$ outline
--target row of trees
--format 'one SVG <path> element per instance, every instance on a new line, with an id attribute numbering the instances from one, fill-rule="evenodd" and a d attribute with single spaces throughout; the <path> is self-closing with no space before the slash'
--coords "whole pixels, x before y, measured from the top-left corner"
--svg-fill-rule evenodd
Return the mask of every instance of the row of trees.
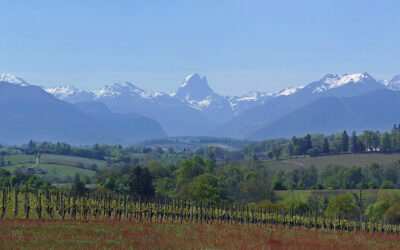
<path id="1" fill-rule="evenodd" d="M 272 184 L 275 190 L 296 189 L 359 189 L 357 188 L 365 189 L 369 188 L 374 189 L 381 188 L 383 189 L 396 188 L 400 187 L 400 165 L 397 163 L 384 167 L 374 163 L 367 168 L 339 166 L 340 165 L 331 165 L 318 172 L 316 168 L 312 166 L 286 171 L 280 170 L 275 173 Z"/>
<path id="2" fill-rule="evenodd" d="M 359 135 L 354 131 L 350 134 L 346 131 L 345 131 L 327 136 L 320 134 L 308 134 L 303 137 L 298 137 L 294 136 L 290 139 L 272 139 L 249 144 L 240 151 L 243 155 L 252 158 L 261 158 L 259 157 L 274 159 L 287 158 L 289 157 L 303 155 L 309 155 L 314 156 L 322 154 L 352 153 L 375 152 L 384 152 L 388 153 L 395 152 L 400 152 L 400 134 L 399 129 L 393 129 L 389 132 L 383 132 L 367 130 Z"/>

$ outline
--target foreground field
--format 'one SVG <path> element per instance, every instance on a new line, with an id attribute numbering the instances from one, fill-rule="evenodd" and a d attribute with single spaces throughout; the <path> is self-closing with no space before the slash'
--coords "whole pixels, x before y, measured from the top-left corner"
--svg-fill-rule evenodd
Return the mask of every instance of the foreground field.
<path id="1" fill-rule="evenodd" d="M 2 219 L 0 223 L 0 243 L 2 249 L 36 249 L 41 248 L 60 249 L 67 248 L 80 249 L 87 248 L 94 249 L 107 248 L 130 249 L 400 249 L 400 236 L 378 233 L 356 233 L 315 231 L 302 228 L 287 228 L 278 226 L 266 227 L 251 225 L 242 226 L 238 225 L 222 224 L 217 225 L 199 224 L 194 225 L 190 224 L 152 223 L 141 223 L 134 221 L 79 221 L 12 219 Z"/>

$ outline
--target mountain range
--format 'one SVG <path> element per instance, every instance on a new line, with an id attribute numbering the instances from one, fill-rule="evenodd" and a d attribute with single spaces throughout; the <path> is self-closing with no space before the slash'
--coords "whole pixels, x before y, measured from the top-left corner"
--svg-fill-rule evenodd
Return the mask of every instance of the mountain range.
<path id="1" fill-rule="evenodd" d="M 56 136 L 50 125 L 40 132 L 34 131 L 37 139 L 46 139 L 70 141 L 85 143 L 104 141 L 110 143 L 130 143 L 134 141 L 167 136 L 198 136 L 202 135 L 257 140 L 276 137 L 285 137 L 310 133 L 332 133 L 343 129 L 352 130 L 376 129 L 387 130 L 398 120 L 397 101 L 400 88 L 400 75 L 386 81 L 378 81 L 367 73 L 341 74 L 327 74 L 320 79 L 305 85 L 274 92 L 253 91 L 241 96 L 223 96 L 213 91 L 205 77 L 198 74 L 188 75 L 182 82 L 176 92 L 170 94 L 142 89 L 129 82 L 120 82 L 94 90 L 83 90 L 70 86 L 51 88 L 43 88 L 32 85 L 14 75 L 0 74 L 0 103 L 8 96 L 17 96 L 14 92 L 1 93 L 6 89 L 12 88 L 25 91 L 40 92 L 41 101 L 54 103 L 53 108 L 69 110 L 70 117 L 62 117 L 58 120 L 56 113 L 48 111 L 49 117 L 47 122 L 55 120 L 55 125 L 62 133 Z M 78 130 L 82 126 L 93 127 L 92 131 L 84 132 L 85 136 L 66 132 Z M 14 101 L 6 105 L 17 106 L 31 100 L 28 93 L 24 101 L 14 97 Z M 40 109 L 37 113 L 42 116 L 48 105 L 39 105 Z M 30 115 L 35 113 L 35 106 L 26 104 Z M 14 116 L 22 110 L 14 110 L 2 117 Z M 32 119 L 24 121 L 31 124 L 42 120 Z M 2 140 L 6 134 L 0 134 L 0 142 L 9 140 Z M 15 129 L 10 121 L 10 126 L 5 129 Z M 18 138 L 23 134 L 22 129 L 18 133 Z M 27 132 L 23 139 L 30 137 Z"/>
<path id="2" fill-rule="evenodd" d="M 116 114 L 111 112 L 104 104 L 98 103 L 86 103 L 72 104 L 60 100 L 48 93 L 38 86 L 31 85 L 19 78 L 11 75 L 0 74 L 0 115 L 2 118 L 0 125 L 0 142 L 10 144 L 19 144 L 26 143 L 32 139 L 38 141 L 53 141 L 51 142 L 63 141 L 77 145 L 87 145 L 97 143 L 130 144 L 150 138 L 157 138 L 166 136 L 166 134 L 159 124 L 153 119 L 133 114 Z"/>

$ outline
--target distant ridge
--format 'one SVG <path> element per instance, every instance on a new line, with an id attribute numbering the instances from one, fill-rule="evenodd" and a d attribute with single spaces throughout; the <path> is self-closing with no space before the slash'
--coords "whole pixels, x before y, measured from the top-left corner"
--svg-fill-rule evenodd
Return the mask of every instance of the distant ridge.
<path id="1" fill-rule="evenodd" d="M 119 82 L 94 90 L 82 90 L 69 86 L 44 89 L 49 93 L 61 100 L 74 104 L 82 102 L 97 102 L 105 104 L 108 109 L 114 113 L 128 114 L 132 113 L 151 118 L 159 122 L 169 136 L 211 136 L 258 140 L 273 136 L 269 133 L 259 132 L 264 130 L 271 124 L 291 113 L 322 98 L 329 97 L 354 97 L 380 90 L 385 90 L 395 91 L 400 90 L 400 75 L 388 81 L 378 81 L 366 72 L 350 74 L 326 74 L 318 80 L 301 86 L 288 88 L 275 92 L 267 92 L 253 91 L 241 96 L 232 97 L 220 95 L 211 88 L 205 76 L 195 73 L 185 77 L 176 92 L 170 94 L 142 89 L 129 82 Z M 27 84 L 15 76 L 6 75 L 8 79 L 17 79 L 14 81 Z"/>

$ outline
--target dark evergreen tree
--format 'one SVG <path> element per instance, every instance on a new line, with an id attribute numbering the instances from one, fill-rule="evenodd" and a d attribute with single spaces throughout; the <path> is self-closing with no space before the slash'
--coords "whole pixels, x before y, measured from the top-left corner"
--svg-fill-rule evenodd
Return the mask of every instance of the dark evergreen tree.
<path id="1" fill-rule="evenodd" d="M 154 197 L 155 192 L 154 188 L 152 184 L 152 177 L 148 168 L 143 168 L 139 166 L 135 166 L 130 175 L 129 182 L 130 193 L 136 198 L 147 199 Z"/>
<path id="2" fill-rule="evenodd" d="M 77 195 L 81 195 L 85 193 L 86 191 L 85 184 L 80 178 L 79 174 L 76 174 L 74 178 L 71 190 L 72 192 L 73 193 Z"/>
<path id="3" fill-rule="evenodd" d="M 341 141 L 341 152 L 345 152 L 345 153 L 349 151 L 349 137 L 346 131 L 345 130 L 342 134 Z"/>
<path id="4" fill-rule="evenodd" d="M 308 134 L 304 137 L 304 150 L 305 152 L 313 147 L 312 146 L 311 136 L 312 135 Z"/>
<path id="5" fill-rule="evenodd" d="M 353 154 L 354 153 L 360 152 L 360 147 L 357 136 L 355 131 L 353 131 L 350 142 L 351 147 L 350 150 Z"/>
<path id="6" fill-rule="evenodd" d="M 323 153 L 330 153 L 330 147 L 329 142 L 327 137 L 325 137 L 324 140 L 323 149 Z"/>

